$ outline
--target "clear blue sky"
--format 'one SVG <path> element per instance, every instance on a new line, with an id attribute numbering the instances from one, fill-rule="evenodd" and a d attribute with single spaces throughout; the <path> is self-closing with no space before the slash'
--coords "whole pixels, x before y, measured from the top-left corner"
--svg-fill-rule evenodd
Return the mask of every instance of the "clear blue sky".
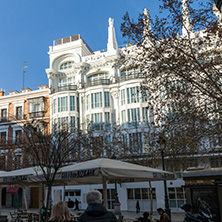
<path id="1" fill-rule="evenodd" d="M 37 89 L 39 85 L 48 84 L 47 76 L 45 70 L 48 66 L 49 62 L 48 51 L 48 46 L 52 45 L 54 40 L 76 34 L 80 34 L 93 51 L 100 50 L 106 48 L 108 31 L 108 17 L 114 18 L 114 25 L 116 30 L 117 44 L 122 45 L 126 40 L 122 39 L 120 31 L 120 25 L 124 14 L 127 10 L 131 16 L 136 19 L 139 13 L 142 13 L 145 7 L 149 9 L 152 17 L 159 12 L 159 1 L 157 0 L 66 0 L 0 0 L 1 5 L 0 10 L 0 61 L 1 65 L 0 84 L 0 89 L 3 88 L 6 92 L 14 90 L 21 91 L 23 84 L 22 71 L 23 65 L 23 61 L 29 61 L 27 71 L 25 75 L 25 88 Z"/>

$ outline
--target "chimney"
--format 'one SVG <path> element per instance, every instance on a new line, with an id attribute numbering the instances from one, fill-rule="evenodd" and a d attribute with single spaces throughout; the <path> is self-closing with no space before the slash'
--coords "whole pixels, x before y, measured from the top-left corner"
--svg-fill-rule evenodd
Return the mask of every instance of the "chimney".
<path id="1" fill-rule="evenodd" d="M 0 97 L 5 95 L 5 90 L 4 92 L 2 88 L 0 92 Z"/>

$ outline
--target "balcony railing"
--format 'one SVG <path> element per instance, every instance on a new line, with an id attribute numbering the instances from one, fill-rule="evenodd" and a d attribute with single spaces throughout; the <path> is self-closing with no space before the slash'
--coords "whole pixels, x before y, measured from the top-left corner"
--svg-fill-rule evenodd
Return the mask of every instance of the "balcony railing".
<path id="1" fill-rule="evenodd" d="M 144 74 L 140 74 L 142 73 L 138 74 L 134 74 L 126 75 L 122 76 L 119 78 L 120 82 L 129 80 L 136 79 L 145 78 Z"/>
<path id="2" fill-rule="evenodd" d="M 29 113 L 31 119 L 32 118 L 39 117 L 43 117 L 44 115 L 44 111 L 39 111 L 37 112 L 33 112 Z"/>
<path id="3" fill-rule="evenodd" d="M 108 79 L 97 79 L 99 80 L 88 81 L 86 85 L 86 87 L 88 87 L 100 85 L 109 85 L 110 84 L 110 80 Z"/>
<path id="4" fill-rule="evenodd" d="M 77 90 L 77 86 L 75 85 L 67 85 L 65 86 L 59 87 L 51 90 L 51 94 L 64 91 L 76 91 Z"/>
<path id="5" fill-rule="evenodd" d="M 8 118 L 6 117 L 0 117 L 0 122 L 7 122 L 8 120 Z"/>

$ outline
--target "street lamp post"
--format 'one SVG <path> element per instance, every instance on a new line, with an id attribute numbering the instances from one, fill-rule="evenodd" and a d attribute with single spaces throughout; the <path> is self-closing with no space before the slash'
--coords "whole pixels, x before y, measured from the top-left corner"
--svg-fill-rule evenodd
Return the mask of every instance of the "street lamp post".
<path id="1" fill-rule="evenodd" d="M 171 211 L 169 207 L 169 202 L 167 188 L 167 184 L 166 180 L 162 181 L 164 182 L 164 186 L 165 200 L 165 211 L 169 216 L 171 219 Z M 166 140 L 162 137 L 160 137 L 159 140 L 161 154 L 162 164 L 162 169 L 165 170 L 164 155 L 164 151 L 166 147 Z"/>

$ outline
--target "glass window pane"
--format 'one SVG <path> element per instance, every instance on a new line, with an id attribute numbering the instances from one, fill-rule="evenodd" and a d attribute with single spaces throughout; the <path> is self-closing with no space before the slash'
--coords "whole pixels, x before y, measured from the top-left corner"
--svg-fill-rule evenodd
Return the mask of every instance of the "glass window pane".
<path id="1" fill-rule="evenodd" d="M 184 197 L 183 188 L 179 187 L 176 188 L 177 195 L 177 199 L 184 199 Z"/>
<path id="2" fill-rule="evenodd" d="M 127 189 L 128 200 L 129 199 L 134 199 L 133 193 L 133 189 Z"/>
<path id="3" fill-rule="evenodd" d="M 148 189 L 146 188 L 142 188 L 142 199 L 148 199 Z"/>
<path id="4" fill-rule="evenodd" d="M 168 188 L 169 195 L 169 199 L 176 199 L 175 190 L 174 188 Z"/>
<path id="5" fill-rule="evenodd" d="M 135 199 L 141 199 L 141 191 L 138 187 L 136 190 L 135 188 Z"/>
<path id="6" fill-rule="evenodd" d="M 170 207 L 172 208 L 176 208 L 176 200 L 170 200 L 169 203 Z"/>

